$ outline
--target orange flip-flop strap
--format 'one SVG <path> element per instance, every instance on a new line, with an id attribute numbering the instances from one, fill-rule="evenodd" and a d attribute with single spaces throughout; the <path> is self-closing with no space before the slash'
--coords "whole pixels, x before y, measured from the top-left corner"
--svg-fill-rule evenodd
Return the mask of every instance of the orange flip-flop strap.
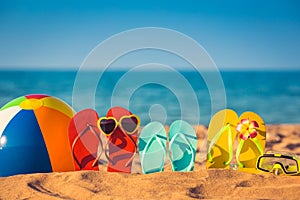
<path id="1" fill-rule="evenodd" d="M 130 139 L 133 143 L 135 147 L 135 150 L 133 155 L 132 156 L 125 165 L 127 168 L 128 166 L 133 160 L 136 154 L 137 150 L 137 146 L 135 141 L 132 137 L 131 135 L 126 134 Z"/>
<path id="2" fill-rule="evenodd" d="M 101 147 L 101 151 L 98 155 L 94 161 L 92 165 L 93 167 L 96 166 L 96 165 L 100 158 L 103 153 L 103 144 L 101 139 L 98 133 L 97 132 L 96 130 L 95 132 L 95 126 L 91 125 L 88 125 L 88 126 L 90 130 L 98 139 Z"/>
<path id="3" fill-rule="evenodd" d="M 115 164 L 115 162 L 111 159 L 107 153 L 108 151 L 107 152 L 108 147 L 107 149 L 108 145 L 109 139 L 108 139 L 105 146 L 104 151 L 105 155 L 109 162 L 110 161 L 114 166 Z"/>
<path id="4" fill-rule="evenodd" d="M 81 171 L 82 168 L 79 161 L 78 160 L 75 154 L 74 150 L 75 150 L 74 148 L 78 140 L 89 130 L 97 137 L 100 143 L 101 147 L 101 149 L 103 149 L 103 145 L 102 141 L 100 137 L 97 133 L 94 128 L 95 127 L 89 124 L 87 124 L 87 127 L 81 132 L 78 135 L 73 142 L 72 147 L 72 153 L 75 161 L 79 167 Z M 103 152 L 103 150 L 101 150 L 101 152 L 94 161 L 92 165 L 94 167 L 97 162 L 100 158 Z"/>
<path id="5" fill-rule="evenodd" d="M 79 166 L 80 170 L 82 169 L 82 168 L 79 161 L 78 160 L 75 154 L 74 149 L 75 151 L 75 146 L 77 142 L 80 138 L 82 136 L 89 130 L 89 127 L 87 127 L 82 131 L 81 131 L 74 140 L 72 146 L 72 154 L 75 161 L 78 166 Z"/>

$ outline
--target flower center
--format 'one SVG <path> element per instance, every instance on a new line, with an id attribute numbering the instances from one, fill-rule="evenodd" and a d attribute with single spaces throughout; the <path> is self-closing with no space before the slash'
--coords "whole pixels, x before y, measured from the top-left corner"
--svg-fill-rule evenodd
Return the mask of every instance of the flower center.
<path id="1" fill-rule="evenodd" d="M 257 129 L 259 126 L 257 122 L 255 121 L 251 121 L 248 119 L 242 119 L 238 124 L 236 128 L 237 132 L 240 134 L 240 138 L 246 140 L 249 138 L 255 138 L 257 135 L 258 134 Z"/>

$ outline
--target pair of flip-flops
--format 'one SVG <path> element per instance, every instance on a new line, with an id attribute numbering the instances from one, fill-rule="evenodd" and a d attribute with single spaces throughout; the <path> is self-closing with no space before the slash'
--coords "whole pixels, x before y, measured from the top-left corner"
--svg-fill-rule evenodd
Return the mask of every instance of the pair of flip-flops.
<path id="1" fill-rule="evenodd" d="M 229 168 L 233 166 L 239 170 L 251 172 L 255 172 L 257 158 L 264 153 L 266 141 L 266 128 L 263 119 L 258 115 L 253 112 L 244 112 L 240 117 L 232 110 L 226 109 L 220 111 L 214 115 L 210 122 L 208 130 L 208 150 L 206 166 L 208 168 Z M 234 142 L 238 134 L 238 145 L 236 151 L 236 164 L 232 164 Z"/>
<path id="2" fill-rule="evenodd" d="M 145 126 L 142 131 L 139 137 L 138 142 L 139 151 L 141 163 L 142 173 L 147 174 L 157 172 L 161 172 L 164 170 L 164 166 L 167 155 L 168 155 L 171 162 L 173 171 L 179 171 L 184 172 L 193 170 L 195 160 L 197 144 L 197 138 L 194 130 L 192 126 L 186 122 L 181 120 L 177 120 L 171 124 L 169 131 L 168 138 L 169 145 L 168 152 L 166 147 L 167 137 L 166 130 L 162 124 L 158 122 L 152 122 Z"/>
<path id="3" fill-rule="evenodd" d="M 130 173 L 133 159 L 134 159 L 137 147 L 136 145 L 137 141 L 137 130 L 139 126 L 139 119 L 128 110 L 120 107 L 112 107 L 107 113 L 106 117 L 99 118 L 97 112 L 91 109 L 86 109 L 79 112 L 73 117 L 69 126 L 69 139 L 70 145 L 73 155 L 75 170 L 99 170 L 99 161 L 103 153 L 105 154 L 108 161 L 107 171 L 114 172 L 121 172 Z M 102 141 L 105 134 L 107 141 L 105 145 Z"/>

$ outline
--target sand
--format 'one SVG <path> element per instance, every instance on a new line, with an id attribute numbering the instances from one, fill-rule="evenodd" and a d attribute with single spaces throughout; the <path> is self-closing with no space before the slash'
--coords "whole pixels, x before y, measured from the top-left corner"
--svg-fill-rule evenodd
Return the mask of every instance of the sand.
<path id="1" fill-rule="evenodd" d="M 213 169 L 205 170 L 205 136 L 207 129 L 203 126 L 197 127 L 197 135 L 199 139 L 197 152 L 197 156 L 194 172 L 183 173 L 177 172 L 172 172 L 169 164 L 165 167 L 165 172 L 146 175 L 138 174 L 107 173 L 103 164 L 100 171 L 88 171 L 38 174 L 18 175 L 4 178 L 0 178 L 0 199 L 203 199 L 296 199 L 300 198 L 300 176 L 275 176 L 271 174 L 253 174 L 232 170 Z M 298 125 L 271 125 L 267 126 L 267 146 L 265 150 L 284 151 L 300 155 L 300 124 Z M 134 172 L 140 173 L 139 162 L 138 157 L 134 163 Z"/>

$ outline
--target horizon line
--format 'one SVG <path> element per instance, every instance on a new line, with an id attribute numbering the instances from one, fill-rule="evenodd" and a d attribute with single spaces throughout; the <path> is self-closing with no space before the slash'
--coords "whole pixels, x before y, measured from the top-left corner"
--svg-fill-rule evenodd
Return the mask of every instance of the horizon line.
<path id="1" fill-rule="evenodd" d="M 62 65 L 56 65 L 50 66 L 40 65 L 0 65 L 0 71 L 23 71 L 21 70 L 29 71 L 33 71 L 31 70 L 38 71 L 78 71 L 80 68 L 80 66 Z M 300 65 L 291 67 L 290 65 L 289 67 L 283 66 L 276 66 L 248 67 L 241 67 L 231 66 L 233 67 L 224 66 L 218 67 L 218 65 L 216 65 L 219 71 L 299 71 L 300 69 Z M 107 71 L 125 71 L 131 69 L 132 69 L 132 67 L 126 66 L 118 66 L 120 67 L 116 67 L 107 69 Z M 178 70 L 185 71 L 193 71 L 194 69 L 195 68 L 189 66 L 187 69 L 186 66 L 174 66 L 173 68 Z M 89 69 L 86 69 L 86 71 L 103 71 L 103 68 L 90 67 Z M 155 68 L 152 70 L 140 70 L 143 71 L 160 71 L 159 68 Z M 205 71 L 211 71 L 208 67 L 202 70 Z"/>
<path id="2" fill-rule="evenodd" d="M 40 65 L 42 66 L 36 65 L 30 65 L 32 66 L 26 65 L 0 65 L 0 71 L 77 71 L 81 68 L 80 67 L 79 65 L 78 67 L 69 65 L 70 66 L 62 66 L 56 65 L 50 66 Z M 224 66 L 222 67 L 217 67 L 219 71 L 300 71 L 300 66 L 298 67 L 271 66 L 265 67 L 267 66 L 261 67 L 228 67 Z M 104 71 L 127 71 L 131 69 L 132 68 L 127 66 L 125 67 L 116 67 L 107 69 Z M 174 66 L 173 68 L 180 71 L 194 71 L 195 69 L 190 66 L 187 69 L 186 66 Z M 86 71 L 103 71 L 103 67 L 98 68 L 92 67 L 90 69 L 86 69 Z M 141 71 L 162 71 L 158 68 L 154 68 L 153 70 L 138 70 Z M 215 71 L 207 68 L 203 68 L 203 71 Z"/>

